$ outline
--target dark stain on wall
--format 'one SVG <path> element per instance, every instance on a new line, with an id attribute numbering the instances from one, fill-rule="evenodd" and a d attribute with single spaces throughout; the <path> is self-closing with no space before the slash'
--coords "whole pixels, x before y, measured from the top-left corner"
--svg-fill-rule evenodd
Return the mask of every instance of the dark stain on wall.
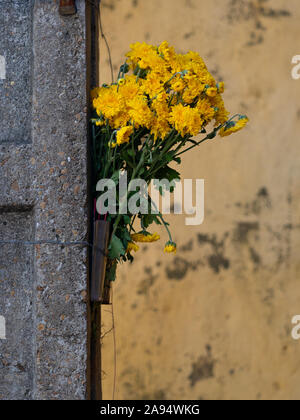
<path id="1" fill-rule="evenodd" d="M 224 78 L 221 72 L 221 68 L 217 65 L 215 63 L 214 67 L 210 68 L 210 71 L 213 76 L 216 80 L 220 81 L 224 80 Z"/>
<path id="2" fill-rule="evenodd" d="M 192 32 L 185 33 L 183 37 L 185 39 L 189 39 L 195 35 L 195 32 L 194 31 L 190 31 Z"/>
<path id="3" fill-rule="evenodd" d="M 260 256 L 254 248 L 250 247 L 249 249 L 250 255 L 250 257 L 255 266 L 255 270 L 256 269 L 260 266 L 262 261 Z"/>
<path id="4" fill-rule="evenodd" d="M 250 232 L 258 232 L 260 228 L 260 226 L 258 222 L 239 222 L 236 227 L 235 232 L 234 230 L 233 240 L 234 242 L 243 243 L 247 243 L 248 241 Z"/>
<path id="5" fill-rule="evenodd" d="M 198 234 L 198 242 L 200 246 L 207 244 L 211 245 L 212 247 L 216 252 L 217 253 L 224 248 L 224 239 L 223 239 L 220 241 L 217 240 L 217 236 L 216 235 Z M 228 236 L 228 234 L 225 235 Z"/>
<path id="6" fill-rule="evenodd" d="M 145 401 L 154 400 L 167 400 L 168 398 L 166 390 L 160 388 L 153 390 L 149 390 L 147 385 L 145 383 L 145 377 L 144 373 L 134 367 L 129 366 L 121 372 L 120 376 L 123 381 L 122 385 L 126 391 L 127 399 L 132 400 L 147 400 Z M 146 363 L 144 368 L 151 372 L 152 368 L 151 363 Z"/>
<path id="7" fill-rule="evenodd" d="M 111 10 L 111 11 L 115 10 L 116 4 L 115 6 L 115 1 L 113 0 L 108 0 L 104 1 L 102 0 L 101 2 L 101 6 L 102 6 Z"/>
<path id="8" fill-rule="evenodd" d="M 256 215 L 260 215 L 264 210 L 273 208 L 272 207 L 272 203 L 270 195 L 266 187 L 262 187 L 257 193 L 255 197 L 252 201 L 243 204 L 239 202 L 235 204 L 235 206 L 242 209 L 245 216 L 248 216 L 252 214 Z"/>
<path id="9" fill-rule="evenodd" d="M 294 229 L 299 229 L 300 226 L 287 223 L 279 227 L 274 228 L 271 224 L 258 222 L 261 213 L 272 208 L 272 202 L 270 194 L 267 187 L 261 187 L 256 194 L 253 200 L 245 203 L 236 203 L 235 205 L 244 210 L 243 215 L 251 216 L 252 220 L 236 222 L 231 232 L 226 232 L 222 235 L 199 233 L 178 248 L 180 255 L 176 256 L 167 263 L 156 265 L 160 272 L 160 267 L 165 270 L 165 275 L 169 280 L 177 282 L 184 280 L 191 271 L 199 273 L 199 267 L 208 267 L 217 275 L 232 268 L 238 268 L 246 271 L 249 267 L 245 260 L 252 262 L 252 270 L 255 272 L 260 269 L 266 269 L 272 272 L 277 271 L 284 262 L 288 263 L 290 251 L 289 234 Z M 140 285 L 139 294 L 146 294 L 149 289 L 154 283 L 157 276 L 153 276 L 152 272 L 148 272 L 147 277 Z M 261 240 L 266 241 L 268 247 L 262 250 L 258 245 Z M 234 253 L 243 247 L 244 251 L 242 254 L 238 251 L 238 261 Z M 227 256 L 232 255 L 232 261 Z"/>
<path id="10" fill-rule="evenodd" d="M 206 355 L 204 356 L 200 356 L 197 361 L 192 364 L 192 369 L 191 373 L 188 378 L 190 382 L 191 387 L 194 387 L 197 382 L 209 379 L 214 377 L 214 371 L 215 361 L 212 357 L 211 347 L 208 345 L 206 348 Z"/>
<path id="11" fill-rule="evenodd" d="M 193 250 L 194 244 L 194 240 L 190 240 L 190 241 L 180 247 L 180 252 L 191 252 Z"/>
<path id="12" fill-rule="evenodd" d="M 199 267 L 200 266 L 205 266 L 204 262 L 200 259 L 192 261 L 185 260 L 184 258 L 179 257 L 175 257 L 173 261 L 172 265 L 168 265 L 165 270 L 166 271 L 166 275 L 169 280 L 181 281 L 185 278 L 189 271 L 196 271 Z"/>
<path id="13" fill-rule="evenodd" d="M 145 267 L 144 271 L 145 271 L 146 276 L 140 283 L 137 292 L 137 294 L 142 295 L 147 295 L 149 291 L 150 288 L 152 287 L 159 276 L 153 274 L 153 271 L 151 267 Z"/>
<path id="14" fill-rule="evenodd" d="M 185 0 L 186 6 L 190 8 L 195 8 L 195 6 L 192 0 Z"/>
<path id="15" fill-rule="evenodd" d="M 220 254 L 216 254 L 208 257 L 209 266 L 212 268 L 215 273 L 219 273 L 220 272 L 222 268 L 228 270 L 230 267 L 230 261 L 222 255 Z"/>
<path id="16" fill-rule="evenodd" d="M 225 242 L 229 234 L 225 233 L 222 239 L 217 241 L 217 235 L 211 235 L 213 236 L 202 234 L 198 234 L 198 242 L 201 247 L 207 244 L 211 247 L 213 253 L 206 258 L 210 267 L 215 273 L 219 273 L 223 269 L 228 270 L 230 267 L 230 260 L 225 257 Z"/>
<path id="17" fill-rule="evenodd" d="M 229 2 L 227 19 L 232 24 L 242 21 L 247 21 L 251 22 L 253 28 L 249 35 L 249 40 L 246 45 L 249 47 L 255 46 L 263 43 L 265 36 L 267 19 L 277 19 L 289 17 L 293 14 L 288 9 L 276 9 L 271 6 L 272 1 L 266 0 L 230 0 Z"/>
<path id="18" fill-rule="evenodd" d="M 188 272 L 189 268 L 189 262 L 186 260 L 180 257 L 176 257 L 174 260 L 173 265 L 169 267 L 168 265 L 166 268 L 166 274 L 168 278 L 168 279 L 173 280 L 179 281 L 184 279 Z"/>
<path id="19" fill-rule="evenodd" d="M 275 296 L 275 292 L 273 288 L 268 288 L 265 292 L 265 294 L 262 300 L 266 305 L 271 306 L 273 300 Z"/>

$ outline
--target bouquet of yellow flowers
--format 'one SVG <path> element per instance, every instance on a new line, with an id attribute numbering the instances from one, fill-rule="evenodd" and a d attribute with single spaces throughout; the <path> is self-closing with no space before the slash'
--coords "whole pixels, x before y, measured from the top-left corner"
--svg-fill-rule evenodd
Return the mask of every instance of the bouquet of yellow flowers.
<path id="1" fill-rule="evenodd" d="M 92 94 L 94 114 L 92 119 L 94 171 L 96 180 L 109 179 L 117 185 L 122 181 L 122 174 L 126 172 L 126 188 L 134 179 L 141 179 L 149 185 L 153 179 L 173 181 L 180 178 L 179 172 L 173 169 L 170 164 L 180 164 L 182 155 L 205 141 L 213 139 L 218 135 L 225 137 L 242 129 L 248 121 L 247 116 L 238 114 L 230 118 L 223 102 L 224 82 L 217 83 L 209 72 L 203 60 L 198 53 L 177 54 L 167 42 L 163 42 L 159 47 L 142 43 L 133 44 L 120 71 L 116 82 L 93 90 Z M 153 205 L 151 198 L 147 197 L 149 211 L 141 211 L 134 214 L 122 208 L 123 204 L 133 193 L 128 187 L 123 198 L 119 195 L 114 211 L 105 211 L 105 192 L 95 187 L 95 196 L 99 217 L 109 221 L 111 226 L 109 250 L 109 270 L 114 272 L 118 261 L 133 260 L 133 252 L 139 250 L 138 243 L 159 241 L 159 235 L 149 233 L 148 228 L 153 223 L 162 224 L 166 227 L 169 238 L 165 246 L 165 252 L 176 252 L 176 245 L 173 240 L 167 223 L 159 211 L 154 214 L 150 211 Z M 141 230 L 137 232 L 133 229 L 136 217 L 140 219 Z M 201 140 L 192 139 L 200 133 L 204 136 Z M 212 123 L 210 133 L 207 132 L 207 126 Z"/>

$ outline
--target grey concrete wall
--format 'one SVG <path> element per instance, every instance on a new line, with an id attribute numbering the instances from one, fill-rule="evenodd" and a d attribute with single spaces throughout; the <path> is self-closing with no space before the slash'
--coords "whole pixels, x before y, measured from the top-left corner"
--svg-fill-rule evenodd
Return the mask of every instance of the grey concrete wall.
<path id="1" fill-rule="evenodd" d="M 32 38 L 32 22 L 33 16 L 32 12 L 33 0 L 25 0 L 20 2 L 0 0 L 0 54 L 4 56 L 9 50 L 9 60 L 7 60 L 6 73 L 7 80 L 3 84 L 1 91 L 0 114 L 5 123 L 1 125 L 0 137 L 0 141 L 7 141 L 15 143 L 20 143 L 29 142 L 31 138 L 31 122 L 32 86 L 32 68 L 33 63 Z"/>
<path id="2" fill-rule="evenodd" d="M 88 8 L 84 0 L 77 0 L 78 15 L 62 18 L 58 12 L 58 2 L 39 0 L 13 0 L 9 2 L 0 0 L 0 55 L 4 56 L 6 63 L 6 79 L 0 81 L 0 239 L 78 241 L 87 241 L 88 212 L 87 207 L 87 101 L 88 74 L 86 29 Z M 88 283 L 87 248 L 83 246 L 36 245 L 32 246 L 0 244 L 0 316 L 5 316 L 6 340 L 0 338 L 0 399 L 87 399 L 88 348 L 87 309 Z"/>

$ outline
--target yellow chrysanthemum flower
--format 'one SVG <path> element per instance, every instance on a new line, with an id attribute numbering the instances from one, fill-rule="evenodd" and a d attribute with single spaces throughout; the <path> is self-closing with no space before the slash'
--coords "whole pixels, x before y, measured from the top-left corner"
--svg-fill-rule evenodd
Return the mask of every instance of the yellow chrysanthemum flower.
<path id="1" fill-rule="evenodd" d="M 101 88 L 97 88 L 99 87 L 92 89 L 91 94 L 91 98 L 92 100 L 96 99 L 99 95 Z"/>
<path id="2" fill-rule="evenodd" d="M 172 253 L 176 254 L 177 250 L 177 246 L 176 243 L 172 242 L 168 242 L 165 247 L 164 252 L 167 253 Z"/>
<path id="3" fill-rule="evenodd" d="M 120 146 L 121 145 L 125 143 L 128 143 L 130 139 L 130 135 L 132 134 L 134 130 L 132 126 L 125 126 L 127 127 L 123 127 L 117 131 L 116 138 L 116 144 Z"/>
<path id="4" fill-rule="evenodd" d="M 170 44 L 166 41 L 165 41 L 161 43 L 162 44 L 158 47 L 158 51 L 161 56 L 168 62 L 172 62 L 172 61 L 176 60 L 176 53 L 174 48 L 168 45 Z"/>
<path id="5" fill-rule="evenodd" d="M 224 93 L 225 89 L 225 84 L 224 82 L 220 82 L 217 84 L 218 92 L 218 93 L 222 93 L 220 94 Z"/>
<path id="6" fill-rule="evenodd" d="M 189 134 L 193 136 L 197 135 L 200 131 L 203 125 L 203 121 L 200 116 L 199 111 L 195 108 L 191 108 L 190 106 L 186 106 L 186 107 L 180 104 L 173 107 L 169 121 L 182 136 Z"/>
<path id="7" fill-rule="evenodd" d="M 93 105 L 98 115 L 104 115 L 105 118 L 110 118 L 114 117 L 121 112 L 124 107 L 124 101 L 122 96 L 117 90 L 117 86 L 114 85 L 109 87 L 101 88 L 98 97 L 93 101 Z"/>
<path id="8" fill-rule="evenodd" d="M 149 129 L 151 126 L 153 119 L 153 115 L 147 103 L 147 99 L 143 97 L 137 97 L 128 102 L 129 108 L 129 115 L 131 119 L 134 123 L 135 127 L 138 128 L 143 126 Z"/>
<path id="9" fill-rule="evenodd" d="M 224 91 L 224 82 L 217 83 L 206 67 L 205 63 L 198 53 L 191 51 L 186 54 L 176 54 L 175 49 L 165 41 L 158 46 L 150 45 L 146 43 L 136 43 L 131 45 L 126 65 L 134 70 L 134 74 L 128 75 L 118 80 L 117 84 L 97 88 L 92 91 L 93 107 L 100 118 L 95 120 L 95 124 L 99 126 L 108 124 L 112 130 L 118 130 L 117 139 L 109 147 L 113 147 L 128 142 L 131 134 L 128 127 L 132 126 L 136 129 L 144 128 L 149 131 L 156 141 L 165 139 L 173 126 L 182 136 L 195 136 L 209 123 L 214 120 L 216 127 L 223 125 L 228 121 L 229 113 L 226 109 L 221 95 Z M 226 124 L 220 133 L 223 137 L 238 131 L 244 127 L 247 121 L 245 117 L 240 120 Z"/>
<path id="10" fill-rule="evenodd" d="M 218 92 L 217 88 L 213 87 L 211 87 L 207 89 L 206 92 L 207 96 L 211 97 L 215 97 L 216 96 Z"/>
<path id="11" fill-rule="evenodd" d="M 216 112 L 214 106 L 213 108 L 208 98 L 206 98 L 198 101 L 196 108 L 198 110 L 199 114 L 205 123 L 206 124 L 210 122 L 214 117 Z"/>
<path id="12" fill-rule="evenodd" d="M 223 137 L 228 136 L 239 131 L 245 127 L 249 120 L 246 116 L 240 116 L 238 121 L 237 122 L 233 121 L 230 122 L 223 127 L 220 131 L 220 136 Z"/>
<path id="13" fill-rule="evenodd" d="M 218 126 L 223 124 L 227 121 L 229 116 L 229 112 L 226 110 L 224 102 L 221 96 L 221 95 L 218 94 L 216 97 L 212 98 L 210 98 L 210 102 L 212 106 L 216 109 L 215 121 L 215 126 Z"/>
<path id="14" fill-rule="evenodd" d="M 131 253 L 132 251 L 137 252 L 138 252 L 140 248 L 139 247 L 136 243 L 132 242 L 128 242 L 126 253 Z"/>
<path id="15" fill-rule="evenodd" d="M 151 243 L 160 240 L 160 236 L 157 233 L 151 234 L 137 233 L 139 234 L 132 234 L 131 237 L 132 241 L 136 242 L 145 243 Z"/>
<path id="16" fill-rule="evenodd" d="M 170 133 L 171 128 L 167 118 L 156 118 L 153 123 L 151 127 L 151 133 L 154 137 L 154 141 L 155 141 L 159 138 L 163 139 L 164 140 L 166 136 Z"/>
<path id="17" fill-rule="evenodd" d="M 132 65 L 134 67 L 138 64 L 141 59 L 151 53 L 155 48 L 154 46 L 146 44 L 145 42 L 141 43 L 138 42 L 134 44 L 129 45 L 131 50 L 125 55 L 129 58 L 129 61 Z"/>
<path id="18" fill-rule="evenodd" d="M 186 85 L 184 81 L 181 79 L 175 79 L 173 83 L 171 84 L 171 88 L 176 92 L 181 92 L 185 89 Z"/>
<path id="19" fill-rule="evenodd" d="M 126 82 L 127 81 L 123 78 L 122 78 L 118 80 L 118 84 L 119 86 L 123 86 Z"/>
<path id="20" fill-rule="evenodd" d="M 141 83 L 140 81 L 136 81 L 136 76 L 127 76 L 122 80 L 126 81 L 120 86 L 119 84 L 119 93 L 121 94 L 125 101 L 125 106 L 127 101 L 134 98 L 138 95 L 142 95 L 144 93 L 141 89 Z"/>

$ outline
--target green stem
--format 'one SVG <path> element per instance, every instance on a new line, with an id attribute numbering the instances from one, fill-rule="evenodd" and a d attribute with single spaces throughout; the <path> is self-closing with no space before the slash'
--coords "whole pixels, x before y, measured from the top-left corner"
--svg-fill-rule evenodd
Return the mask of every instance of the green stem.
<path id="1" fill-rule="evenodd" d="M 132 221 L 130 225 L 130 233 L 133 229 L 133 225 L 135 221 L 137 215 L 135 214 L 132 219 Z"/>
<path id="2" fill-rule="evenodd" d="M 113 173 L 115 172 L 116 160 L 117 146 L 116 146 L 114 150 L 113 159 Z"/>
<path id="3" fill-rule="evenodd" d="M 119 214 L 117 218 L 115 223 L 114 224 L 113 233 L 112 231 L 112 236 L 114 236 L 118 227 L 119 224 L 121 220 L 121 214 Z"/>
<path id="4" fill-rule="evenodd" d="M 152 175 L 162 167 L 166 165 L 164 164 L 166 163 L 160 164 L 157 168 L 156 165 L 161 158 L 161 156 L 164 156 L 176 143 L 180 134 L 178 134 L 172 138 L 168 141 L 166 145 L 159 154 L 159 155 L 153 162 L 151 170 L 149 171 L 148 178 L 154 176 Z"/>
<path id="5" fill-rule="evenodd" d="M 158 214 L 158 215 L 162 222 L 168 234 L 170 242 L 173 242 L 173 239 L 170 231 L 169 228 L 162 215 L 159 211 L 155 203 L 152 199 L 150 195 L 149 196 L 150 200 Z"/>
<path id="6" fill-rule="evenodd" d="M 135 179 L 136 175 L 137 175 L 140 168 L 143 165 L 144 161 L 144 151 L 141 157 L 141 159 L 136 169 L 134 169 L 131 177 L 131 181 L 130 182 L 134 179 Z M 118 216 L 114 225 L 112 236 L 114 236 L 117 230 L 119 224 L 121 220 L 122 216 L 121 214 L 118 214 Z M 125 199 L 127 200 L 128 194 L 128 190 L 127 190 Z"/>
<path id="7" fill-rule="evenodd" d="M 206 137 L 192 146 L 191 146 L 183 151 L 175 155 L 174 158 L 176 158 L 189 151 L 198 146 L 202 143 L 209 139 L 208 135 L 207 137 Z"/>
<path id="8" fill-rule="evenodd" d="M 214 130 L 203 139 L 192 146 L 188 148 L 176 155 L 175 154 L 175 158 L 176 158 L 185 153 L 193 149 L 198 146 L 202 143 L 206 141 L 207 140 L 212 139 L 216 136 L 212 137 L 211 137 L 213 133 L 217 134 L 217 132 L 229 123 L 235 118 L 240 115 L 238 114 L 236 114 L 223 124 L 214 129 Z"/>
<path id="9" fill-rule="evenodd" d="M 136 166 L 135 153 L 135 138 L 133 138 L 131 142 L 133 155 L 133 159 L 134 167 Z"/>

